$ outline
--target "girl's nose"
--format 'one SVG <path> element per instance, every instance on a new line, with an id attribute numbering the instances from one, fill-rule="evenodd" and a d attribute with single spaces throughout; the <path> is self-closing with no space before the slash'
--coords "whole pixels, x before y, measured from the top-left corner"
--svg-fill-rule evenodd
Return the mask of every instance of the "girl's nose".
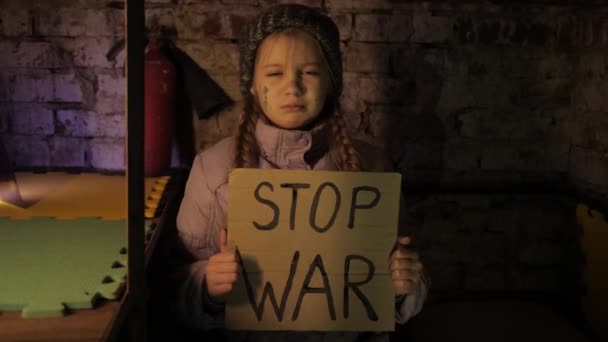
<path id="1" fill-rule="evenodd" d="M 287 80 L 288 84 L 287 85 L 286 91 L 286 95 L 301 95 L 303 94 L 305 90 L 302 81 L 302 77 L 300 73 L 290 73 Z"/>

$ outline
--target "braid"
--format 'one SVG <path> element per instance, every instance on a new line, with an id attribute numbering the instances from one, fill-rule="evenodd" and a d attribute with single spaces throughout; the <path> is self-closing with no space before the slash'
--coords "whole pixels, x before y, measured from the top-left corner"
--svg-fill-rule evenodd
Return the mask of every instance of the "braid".
<path id="1" fill-rule="evenodd" d="M 234 168 L 254 168 L 258 166 L 259 158 L 259 147 L 255 135 L 255 128 L 258 117 L 258 113 L 255 108 L 253 96 L 249 95 L 250 96 L 245 96 L 244 111 L 242 119 L 238 127 L 236 137 Z"/>
<path id="2" fill-rule="evenodd" d="M 336 109 L 333 116 L 332 115 L 331 124 L 332 134 L 338 149 L 340 166 L 343 171 L 361 171 L 361 161 L 359 155 L 354 147 L 340 109 L 338 104 L 336 104 Z"/>

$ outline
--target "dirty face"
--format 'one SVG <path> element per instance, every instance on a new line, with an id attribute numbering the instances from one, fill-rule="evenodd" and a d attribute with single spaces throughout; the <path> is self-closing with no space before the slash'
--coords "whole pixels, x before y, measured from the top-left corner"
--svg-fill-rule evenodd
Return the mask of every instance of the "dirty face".
<path id="1" fill-rule="evenodd" d="M 300 129 L 314 121 L 320 114 L 330 89 L 329 69 L 318 43 L 311 35 L 299 30 L 291 30 L 276 33 L 267 37 L 258 48 L 253 82 L 250 92 L 256 97 L 259 104 L 268 119 L 277 126 L 286 129 Z"/>

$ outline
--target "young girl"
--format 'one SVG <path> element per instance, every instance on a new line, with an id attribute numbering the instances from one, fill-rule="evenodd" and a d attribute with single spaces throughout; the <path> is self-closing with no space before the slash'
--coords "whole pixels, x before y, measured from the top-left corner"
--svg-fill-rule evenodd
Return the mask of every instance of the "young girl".
<path id="1" fill-rule="evenodd" d="M 206 329 L 221 327 L 225 297 L 232 291 L 239 272 L 235 254 L 226 248 L 228 173 L 233 168 L 291 169 L 361 171 L 387 171 L 380 152 L 351 140 L 337 102 L 342 89 L 342 71 L 338 29 L 331 19 L 313 9 L 299 5 L 280 5 L 271 8 L 257 16 L 246 28 L 240 47 L 241 89 L 245 103 L 244 112 L 236 136 L 225 139 L 198 155 L 193 164 L 177 220 L 179 239 L 183 248 L 192 257 L 192 262 L 179 270 L 179 295 L 178 302 L 180 319 L 195 327 Z M 395 318 L 397 323 L 403 323 L 420 311 L 428 289 L 422 276 L 422 265 L 416 252 L 407 248 L 411 238 L 403 236 L 396 239 L 395 248 L 386 262 L 394 284 L 396 305 Z M 224 332 L 226 340 L 315 340 L 337 341 L 388 340 L 387 334 L 290 332 Z"/>

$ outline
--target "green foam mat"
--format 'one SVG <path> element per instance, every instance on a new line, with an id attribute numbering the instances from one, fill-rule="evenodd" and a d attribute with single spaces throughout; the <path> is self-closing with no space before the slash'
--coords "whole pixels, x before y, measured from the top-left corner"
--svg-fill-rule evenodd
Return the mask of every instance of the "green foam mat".
<path id="1" fill-rule="evenodd" d="M 35 218 L 27 220 L 12 220 L 0 218 L 0 310 L 22 310 L 22 317 L 50 317 L 63 315 L 66 309 L 92 308 L 97 298 L 117 299 L 123 291 L 127 272 L 126 233 L 126 224 L 124 220 L 106 221 L 90 218 L 62 221 L 46 218 Z"/>

